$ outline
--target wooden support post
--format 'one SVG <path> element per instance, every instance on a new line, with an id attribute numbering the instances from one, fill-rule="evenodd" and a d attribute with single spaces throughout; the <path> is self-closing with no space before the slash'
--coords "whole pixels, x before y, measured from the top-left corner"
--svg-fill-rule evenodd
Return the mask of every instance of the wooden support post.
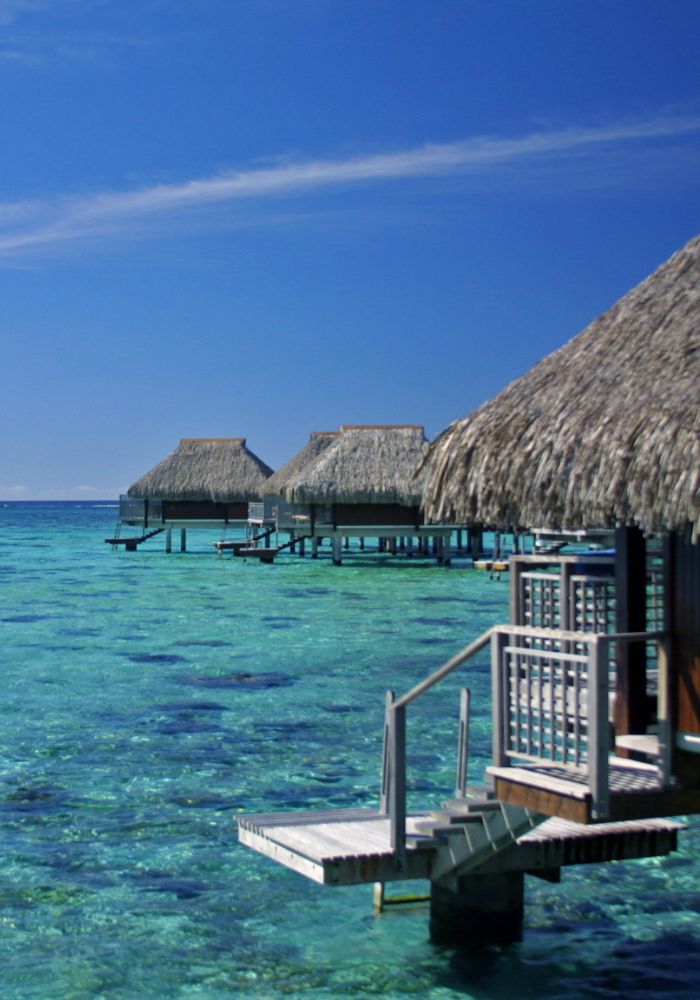
<path id="1" fill-rule="evenodd" d="M 315 534 L 312 538 L 312 559 L 317 559 L 318 557 L 319 539 Z"/>
<path id="2" fill-rule="evenodd" d="M 646 553 L 644 536 L 640 529 L 635 527 L 618 528 L 615 535 L 616 563 L 616 630 L 620 632 L 644 632 L 646 628 Z M 646 651 L 644 642 L 618 644 L 616 651 L 616 692 L 614 713 L 615 729 L 617 734 L 645 733 L 650 720 L 646 694 Z"/>
<path id="3" fill-rule="evenodd" d="M 182 528 L 180 532 L 180 552 L 187 552 L 186 542 L 186 538 L 187 532 L 185 528 Z"/>
<path id="4" fill-rule="evenodd" d="M 350 549 L 350 539 L 347 535 L 344 539 L 344 548 L 346 551 Z"/>
<path id="5" fill-rule="evenodd" d="M 165 549 L 166 553 L 172 553 L 172 528 L 166 529 Z"/>
<path id="6" fill-rule="evenodd" d="M 360 537 L 359 540 L 359 547 L 361 551 L 364 551 L 365 547 L 365 541 L 364 537 Z"/>
<path id="7" fill-rule="evenodd" d="M 397 540 L 395 536 L 391 536 L 388 541 L 389 552 L 392 556 L 397 554 Z"/>
<path id="8" fill-rule="evenodd" d="M 430 931 L 432 939 L 439 943 L 458 945 L 472 945 L 475 941 L 501 943 L 518 941 L 522 936 L 524 905 L 524 872 L 467 875 L 459 879 L 456 893 L 437 882 L 431 882 Z"/>
<path id="9" fill-rule="evenodd" d="M 342 564 L 342 538 L 339 536 L 334 536 L 332 540 L 333 552 L 333 564 L 339 566 Z"/>
<path id="10" fill-rule="evenodd" d="M 451 535 L 446 535 L 443 540 L 443 544 L 442 561 L 443 565 L 449 566 L 451 562 Z"/>
<path id="11" fill-rule="evenodd" d="M 374 883 L 373 892 L 373 911 L 375 915 L 379 915 L 384 911 L 385 899 L 385 884 L 382 882 Z"/>
<path id="12" fill-rule="evenodd" d="M 521 575 L 523 570 L 523 566 L 519 560 L 514 560 L 511 564 L 510 577 L 510 623 L 516 625 L 523 625 L 522 615 L 521 592 Z"/>
<path id="13" fill-rule="evenodd" d="M 462 530 L 458 528 L 456 539 L 456 547 L 458 552 L 461 552 L 463 548 L 463 539 Z"/>
<path id="14" fill-rule="evenodd" d="M 299 540 L 299 556 L 303 558 L 305 554 L 305 538 L 301 537 Z"/>
<path id="15" fill-rule="evenodd" d="M 435 536 L 433 540 L 433 550 L 439 564 L 442 564 L 443 560 L 444 546 L 444 539 L 440 536 Z"/>
<path id="16" fill-rule="evenodd" d="M 609 652 L 607 638 L 591 638 L 588 660 L 588 782 L 591 793 L 591 814 L 594 819 L 603 820 L 609 816 L 609 723 L 608 719 L 609 691 L 608 677 L 609 665 Z"/>
<path id="17" fill-rule="evenodd" d="M 483 551 L 483 529 L 476 527 L 469 529 L 470 546 L 472 558 L 475 560 L 479 558 Z"/>

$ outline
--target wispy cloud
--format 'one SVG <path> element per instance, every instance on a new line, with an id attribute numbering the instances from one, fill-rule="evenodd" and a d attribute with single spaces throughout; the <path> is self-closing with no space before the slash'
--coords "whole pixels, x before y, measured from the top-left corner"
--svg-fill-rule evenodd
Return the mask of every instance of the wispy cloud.
<path id="1" fill-rule="evenodd" d="M 517 137 L 476 137 L 455 143 L 423 145 L 412 149 L 345 158 L 282 163 L 272 166 L 250 168 L 173 184 L 161 184 L 130 191 L 97 193 L 79 197 L 60 197 L 44 201 L 0 203 L 0 255 L 9 256 L 25 250 L 47 248 L 85 238 L 107 239 L 126 233 L 143 235 L 150 224 L 213 205 L 256 199 L 268 199 L 336 187 L 453 175 L 481 175 L 500 165 L 561 158 L 607 148 L 613 150 L 700 133 L 700 116 L 666 117 L 587 128 L 540 131 Z"/>
<path id="2" fill-rule="evenodd" d="M 143 18 L 151 5 L 144 0 L 132 10 L 114 0 L 0 0 L 0 68 L 47 71 L 58 63 L 82 63 L 103 68 L 114 68 L 113 54 L 121 49 L 151 47 L 162 42 L 162 31 L 157 35 L 144 27 Z"/>
<path id="3" fill-rule="evenodd" d="M 89 10 L 103 4 L 105 0 L 0 0 L 0 28 L 16 21 L 24 16 L 49 11 L 67 14 L 82 10 Z"/>

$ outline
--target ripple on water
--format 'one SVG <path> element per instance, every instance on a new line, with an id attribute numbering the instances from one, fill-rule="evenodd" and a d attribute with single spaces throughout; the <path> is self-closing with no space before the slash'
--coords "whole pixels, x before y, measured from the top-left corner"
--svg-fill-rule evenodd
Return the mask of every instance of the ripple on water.
<path id="1" fill-rule="evenodd" d="M 135 663 L 150 664 L 164 664 L 171 665 L 188 662 L 187 658 L 176 654 L 154 653 L 122 653 L 121 655 Z"/>
<path id="2" fill-rule="evenodd" d="M 222 689 L 233 688 L 245 690 L 262 690 L 272 688 L 286 687 L 294 683 L 294 678 L 281 672 L 273 672 L 249 673 L 239 673 L 223 675 L 197 675 L 180 678 L 179 683 L 186 685 L 211 689 Z"/>
<path id="3" fill-rule="evenodd" d="M 50 615 L 38 613 L 24 613 L 3 617 L 0 621 L 7 623 L 17 623 L 28 624 L 51 619 Z"/>

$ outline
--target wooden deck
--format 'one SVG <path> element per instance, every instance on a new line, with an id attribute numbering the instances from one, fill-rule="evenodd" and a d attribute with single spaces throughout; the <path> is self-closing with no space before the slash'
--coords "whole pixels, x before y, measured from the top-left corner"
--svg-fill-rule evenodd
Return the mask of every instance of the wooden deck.
<path id="1" fill-rule="evenodd" d="M 494 781 L 496 795 L 501 801 L 582 824 L 592 824 L 592 799 L 586 775 L 556 764 L 542 764 L 487 768 L 487 772 Z M 686 789 L 662 786 L 656 768 L 649 764 L 620 758 L 613 758 L 610 765 L 609 778 L 609 821 L 622 821 L 655 817 L 692 814 L 700 812 L 700 789 Z"/>
<path id="2" fill-rule="evenodd" d="M 388 817 L 370 809 L 354 809 L 288 813 L 262 814 L 238 817 L 239 841 L 317 882 L 338 885 L 361 884 L 402 879 L 429 878 L 436 839 L 417 832 L 416 824 L 428 814 L 407 817 L 408 839 L 405 870 L 397 872 L 394 855 L 391 849 Z"/>
<path id="3" fill-rule="evenodd" d="M 410 879 L 429 879 L 437 850 L 442 843 L 441 838 L 422 834 L 418 830 L 433 814 L 415 814 L 407 817 L 407 840 L 406 863 L 403 870 L 397 870 L 389 839 L 389 819 L 370 809 L 248 815 L 237 819 L 240 842 L 319 883 L 334 885 L 362 884 Z M 514 871 L 549 874 L 565 865 L 602 862 L 665 855 L 676 849 L 679 824 L 660 819 L 584 826 L 554 817 L 522 836 L 516 843 L 481 864 L 474 873 Z"/>

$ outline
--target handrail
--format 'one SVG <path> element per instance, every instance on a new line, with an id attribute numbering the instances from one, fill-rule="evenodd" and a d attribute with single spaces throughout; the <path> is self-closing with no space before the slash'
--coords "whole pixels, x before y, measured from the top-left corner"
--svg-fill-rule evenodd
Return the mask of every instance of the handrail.
<path id="1" fill-rule="evenodd" d="M 452 658 L 444 663 L 441 667 L 403 695 L 393 704 L 393 709 L 403 708 L 438 683 L 489 643 L 493 629 L 489 629 Z"/>
<path id="2" fill-rule="evenodd" d="M 387 724 L 384 764 L 382 803 L 389 815 L 391 846 L 395 856 L 395 865 L 399 872 L 405 868 L 406 832 L 406 706 L 431 688 L 482 649 L 490 642 L 493 629 L 488 630 L 445 663 L 432 674 L 395 701 L 391 692 L 387 696 Z"/>
<path id="3" fill-rule="evenodd" d="M 534 626 L 522 626 L 506 624 L 493 626 L 490 631 L 507 633 L 513 636 L 539 638 L 551 640 L 580 641 L 588 641 L 596 638 L 608 640 L 633 641 L 656 641 L 666 638 L 667 633 L 663 631 L 647 632 L 585 632 L 547 628 Z"/>
<path id="4" fill-rule="evenodd" d="M 389 694 L 387 704 L 387 720 L 384 761 L 382 808 L 387 810 L 390 822 L 391 843 L 397 870 L 402 871 L 405 865 L 406 833 L 406 707 L 448 676 L 493 640 L 498 643 L 506 635 L 521 639 L 536 638 L 543 640 L 586 643 L 590 648 L 592 715 L 591 746 L 592 756 L 589 762 L 589 774 L 592 787 L 595 813 L 602 819 L 607 812 L 607 767 L 608 737 L 607 708 L 608 658 L 600 655 L 600 647 L 606 647 L 611 642 L 656 641 L 662 654 L 668 635 L 664 631 L 643 632 L 586 633 L 529 626 L 497 625 L 490 628 L 439 668 L 396 700 Z M 660 740 L 661 746 L 660 775 L 668 774 L 667 750 L 663 745 L 669 741 L 665 731 L 670 723 L 664 695 L 661 725 L 665 737 Z M 666 655 L 660 655 L 664 677 L 659 678 L 660 693 L 667 686 Z M 494 697 L 494 717 L 503 715 L 502 698 Z M 501 737 L 496 738 L 496 745 L 503 741 L 504 721 L 501 717 L 493 732 L 501 731 Z"/>

